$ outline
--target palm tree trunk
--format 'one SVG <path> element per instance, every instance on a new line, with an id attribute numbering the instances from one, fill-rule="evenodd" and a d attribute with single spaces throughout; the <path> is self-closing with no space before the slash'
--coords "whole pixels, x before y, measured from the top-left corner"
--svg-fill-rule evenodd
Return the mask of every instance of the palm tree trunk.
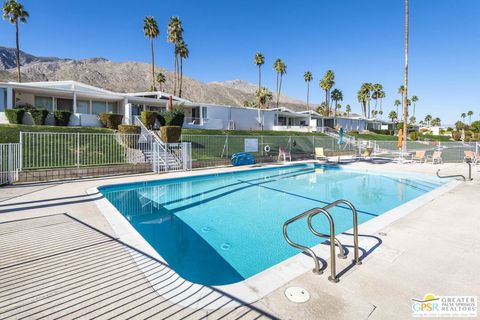
<path id="1" fill-rule="evenodd" d="M 16 32 L 16 58 L 17 66 L 18 78 L 18 82 L 21 82 L 21 78 L 20 63 L 20 58 L 19 39 L 19 34 L 18 21 L 15 22 Z"/>
<path id="2" fill-rule="evenodd" d="M 151 46 L 151 50 L 152 66 L 152 86 L 151 90 L 154 91 L 155 89 L 155 75 L 154 58 L 154 52 L 153 41 L 153 37 L 150 37 Z"/>
<path id="3" fill-rule="evenodd" d="M 307 81 L 307 112 L 309 109 L 309 81 Z"/>
<path id="4" fill-rule="evenodd" d="M 261 65 L 259 65 L 259 82 L 258 89 L 260 92 L 261 88 Z"/>
<path id="5" fill-rule="evenodd" d="M 179 97 L 182 97 L 182 93 L 183 79 L 183 59 L 184 58 L 180 57 L 180 75 L 179 92 Z"/>
<path id="6" fill-rule="evenodd" d="M 282 81 L 282 77 L 283 77 L 281 73 L 280 75 L 280 81 L 278 94 L 277 101 L 277 108 L 278 106 L 281 92 Z"/>
<path id="7" fill-rule="evenodd" d="M 328 102 L 328 90 L 325 90 L 325 107 L 326 115 L 329 116 L 330 112 Z"/>
<path id="8" fill-rule="evenodd" d="M 276 87 L 276 95 L 277 97 L 276 106 L 278 109 L 279 99 L 279 74 L 277 71 Z"/>
<path id="9" fill-rule="evenodd" d="M 407 128 L 408 106 L 407 100 L 408 96 L 408 53 L 409 31 L 409 7 L 408 0 L 405 0 L 405 60 L 404 83 L 404 94 L 403 101 L 404 105 L 403 128 L 403 150 L 406 151 L 407 144 L 406 139 L 407 141 Z"/>
<path id="10" fill-rule="evenodd" d="M 178 66 L 177 59 L 176 49 L 175 47 L 174 60 L 174 86 L 173 91 L 174 95 L 176 95 L 177 89 L 177 64 Z"/>

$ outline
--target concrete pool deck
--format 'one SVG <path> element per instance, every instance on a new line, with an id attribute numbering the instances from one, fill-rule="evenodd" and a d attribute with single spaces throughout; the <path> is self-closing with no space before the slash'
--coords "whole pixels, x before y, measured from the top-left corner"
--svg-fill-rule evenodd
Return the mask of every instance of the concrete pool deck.
<path id="1" fill-rule="evenodd" d="M 370 234 L 380 245 L 367 256 L 362 266 L 353 268 L 340 276 L 340 283 L 334 284 L 327 280 L 328 270 L 322 275 L 305 272 L 250 306 L 246 305 L 233 310 L 198 310 L 191 308 L 181 308 L 182 312 L 168 314 L 170 319 L 183 318 L 187 315 L 191 318 L 253 318 L 257 317 L 289 319 L 360 319 L 411 318 L 411 298 L 421 298 L 427 293 L 442 295 L 480 295 L 480 278 L 477 274 L 480 261 L 480 221 L 478 217 L 480 182 L 479 167 L 472 167 L 474 181 L 460 184 L 442 196 L 431 200 L 407 215 L 385 227 L 375 234 Z M 98 209 L 94 202 L 100 195 L 87 195 L 86 190 L 100 185 L 183 176 L 184 172 L 159 175 L 153 174 L 63 182 L 17 185 L 0 188 L 0 223 L 45 216 L 58 219 L 56 215 L 65 213 L 110 235 L 114 235 L 112 228 Z M 467 174 L 467 165 L 396 164 L 392 163 L 374 164 L 366 161 L 344 164 L 351 168 L 433 174 L 440 168 L 443 174 Z M 285 287 L 299 286 L 309 290 L 311 300 L 302 304 L 295 304 L 286 299 L 284 293 Z M 171 304 L 158 297 L 154 300 L 133 302 L 137 311 L 153 314 L 159 303 L 164 306 Z M 223 168 L 221 169 L 194 171 L 192 174 L 234 170 L 239 168 Z M 46 222 L 54 231 L 57 224 L 60 229 L 62 224 Z M 39 296 L 35 303 L 41 304 L 47 297 Z M 26 253 L 38 247 L 25 245 Z M 85 313 L 89 311 L 89 303 L 83 302 Z M 9 233 L 2 236 L 5 241 L 11 241 Z M 18 310 L 33 307 L 19 304 Z M 338 271 L 345 267 L 339 259 Z M 4 301 L 0 300 L 0 319 Z M 42 226 L 34 226 L 28 230 L 34 231 Z M 14 227 L 8 232 L 22 232 Z M 97 309 L 101 304 L 101 300 L 95 301 Z M 35 237 L 38 232 L 32 232 L 28 236 Z M 143 286 L 148 287 L 148 282 L 145 278 Z M 172 304 L 170 311 L 178 307 Z M 82 310 L 76 310 L 77 314 L 82 314 Z M 19 248 L 25 247 L 20 241 Z"/>

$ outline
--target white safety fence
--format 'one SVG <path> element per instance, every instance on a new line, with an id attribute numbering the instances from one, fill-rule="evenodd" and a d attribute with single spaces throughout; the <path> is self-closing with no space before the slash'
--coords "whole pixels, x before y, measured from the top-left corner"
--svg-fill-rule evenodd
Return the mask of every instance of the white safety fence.
<path id="1" fill-rule="evenodd" d="M 9 184 L 14 182 L 18 180 L 18 174 L 20 169 L 21 163 L 21 151 L 19 143 L 7 143 L 5 144 L 0 144 L 0 185 Z"/>
<path id="2" fill-rule="evenodd" d="M 159 173 L 159 172 L 178 171 L 187 171 L 192 169 L 191 143 L 178 143 L 162 144 L 155 141 L 152 146 L 152 152 L 153 156 L 152 159 L 153 171 Z"/>

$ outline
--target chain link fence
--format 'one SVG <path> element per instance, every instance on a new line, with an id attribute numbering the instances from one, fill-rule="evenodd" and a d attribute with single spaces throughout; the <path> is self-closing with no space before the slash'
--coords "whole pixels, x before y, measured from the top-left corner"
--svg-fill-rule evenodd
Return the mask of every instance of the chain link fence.
<path id="1" fill-rule="evenodd" d="M 233 154 L 245 151 L 245 139 L 258 139 L 258 151 L 249 153 L 254 155 L 257 163 L 273 162 L 278 160 L 279 150 L 281 146 L 290 152 L 292 160 L 306 160 L 315 158 L 315 148 L 323 148 L 326 156 L 352 156 L 361 154 L 368 147 L 374 148 L 374 157 L 390 159 L 403 158 L 411 158 L 417 150 L 425 150 L 426 156 L 431 156 L 434 151 L 441 151 L 441 155 L 444 162 L 458 163 L 464 161 L 465 151 L 479 152 L 479 145 L 475 142 L 466 143 L 460 142 L 439 142 L 409 141 L 407 145 L 407 153 L 400 152 L 396 141 L 376 141 L 358 140 L 353 143 L 338 144 L 338 139 L 330 136 L 287 136 L 247 135 L 182 135 L 182 142 L 190 142 L 192 147 L 192 168 L 212 167 L 230 164 L 230 159 Z"/>

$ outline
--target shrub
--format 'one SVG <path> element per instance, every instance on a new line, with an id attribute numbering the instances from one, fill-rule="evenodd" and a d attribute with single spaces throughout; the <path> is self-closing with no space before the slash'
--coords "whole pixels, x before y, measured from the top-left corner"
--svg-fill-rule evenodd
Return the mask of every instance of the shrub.
<path id="1" fill-rule="evenodd" d="M 54 110 L 54 115 L 55 125 L 58 126 L 68 126 L 71 114 L 71 112 L 62 110 L 56 110 L 55 112 Z"/>
<path id="2" fill-rule="evenodd" d="M 156 119 L 157 119 L 157 112 L 151 111 L 142 111 L 140 116 L 142 123 L 148 128 L 146 129 L 151 129 L 154 127 Z"/>
<path id="3" fill-rule="evenodd" d="M 347 133 L 350 135 L 358 135 L 359 133 L 359 131 L 357 130 L 352 130 Z"/>
<path id="4" fill-rule="evenodd" d="M 412 131 L 412 133 L 411 131 L 409 135 L 410 139 L 410 140 L 415 141 L 418 139 L 418 135 L 416 131 Z"/>
<path id="5" fill-rule="evenodd" d="M 118 125 L 118 133 L 123 134 L 121 137 L 123 144 L 130 148 L 134 148 L 137 146 L 139 138 L 139 134 L 141 133 L 141 129 L 140 126 L 134 125 Z M 132 136 L 130 136 L 134 134 L 136 135 Z M 127 135 L 129 136 L 124 136 Z"/>
<path id="6" fill-rule="evenodd" d="M 175 143 L 179 142 L 181 135 L 181 126 L 162 126 L 160 129 L 160 137 L 164 143 Z"/>
<path id="7" fill-rule="evenodd" d="M 160 124 L 160 126 L 164 126 L 166 123 L 164 116 L 161 114 L 163 113 L 157 112 L 157 120 Z"/>
<path id="8" fill-rule="evenodd" d="M 141 133 L 141 129 L 140 126 L 134 125 L 129 125 L 122 124 L 118 125 L 118 132 L 121 134 L 139 134 Z"/>
<path id="9" fill-rule="evenodd" d="M 119 114 L 105 113 L 100 113 L 99 118 L 99 119 L 104 126 L 110 129 L 112 129 L 117 130 L 122 123 L 123 119 L 123 115 Z"/>
<path id="10" fill-rule="evenodd" d="M 14 108 L 16 109 L 5 109 L 5 113 L 8 120 L 10 124 L 22 124 L 23 122 L 23 118 L 25 111 L 24 109 Z"/>
<path id="11" fill-rule="evenodd" d="M 165 120 L 165 125 L 170 126 L 183 126 L 184 117 L 184 113 L 183 109 L 179 108 L 174 108 L 173 110 L 163 113 L 163 116 Z"/>
<path id="12" fill-rule="evenodd" d="M 33 121 L 35 125 L 44 125 L 45 123 L 45 121 L 49 113 L 49 111 L 45 109 L 39 108 L 41 109 L 32 109 L 29 111 L 32 117 Z"/>
<path id="13" fill-rule="evenodd" d="M 475 132 L 480 133 L 480 121 L 477 120 L 477 121 L 472 122 L 471 127 L 470 125 L 471 130 Z"/>
<path id="14" fill-rule="evenodd" d="M 456 141 L 460 141 L 461 139 L 461 133 L 459 131 L 456 131 L 452 132 L 452 138 Z"/>

